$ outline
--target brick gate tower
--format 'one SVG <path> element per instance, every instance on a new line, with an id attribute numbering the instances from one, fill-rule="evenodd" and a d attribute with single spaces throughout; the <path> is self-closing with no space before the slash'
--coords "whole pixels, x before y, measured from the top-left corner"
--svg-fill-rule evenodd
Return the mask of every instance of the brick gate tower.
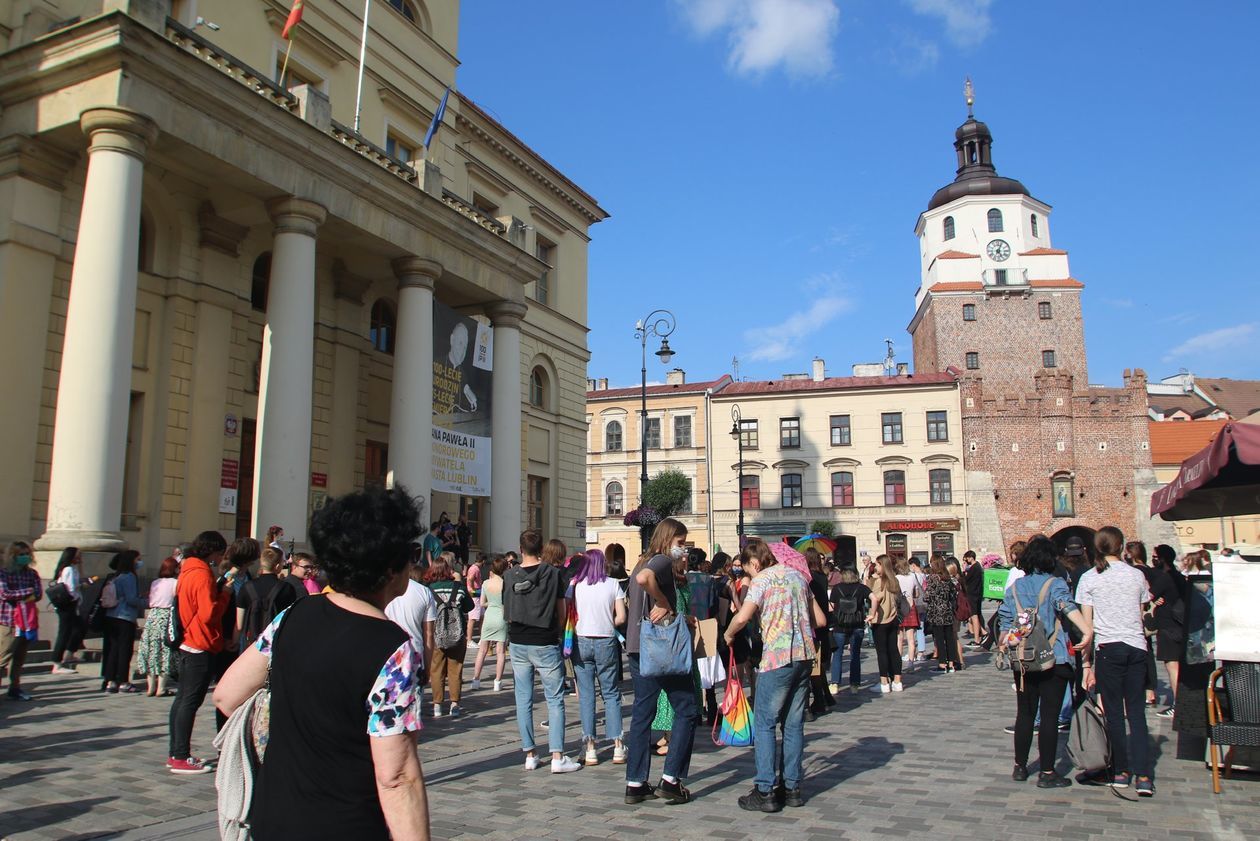
<path id="1" fill-rule="evenodd" d="M 921 254 L 921 279 L 911 324 L 915 372 L 954 371 L 960 379 L 971 537 L 976 551 L 999 551 L 1012 541 L 1042 532 L 1062 542 L 1075 533 L 1089 540 L 1095 528 L 1112 523 L 1138 539 L 1175 543 L 1175 534 L 1166 523 L 1148 518 L 1150 495 L 1157 486 L 1151 464 L 1145 372 L 1125 370 L 1123 388 L 1089 387 L 1081 301 L 1083 284 L 1070 274 L 1067 251 L 1052 247 L 1051 206 L 1033 197 L 1020 181 L 998 175 L 992 159 L 993 134 L 972 112 L 971 82 L 967 84 L 968 119 L 955 131 L 956 179 L 935 192 L 915 225 Z"/>

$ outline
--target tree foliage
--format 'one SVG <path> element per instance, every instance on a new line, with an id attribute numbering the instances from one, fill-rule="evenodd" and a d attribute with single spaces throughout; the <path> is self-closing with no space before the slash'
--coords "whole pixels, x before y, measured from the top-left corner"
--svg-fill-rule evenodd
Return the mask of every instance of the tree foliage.
<path id="1" fill-rule="evenodd" d="M 665 470 L 658 474 L 648 482 L 643 491 L 643 502 L 659 513 L 662 518 L 675 516 L 686 508 L 691 495 L 691 482 L 682 472 L 675 470 Z"/>
<path id="2" fill-rule="evenodd" d="M 810 533 L 817 533 L 829 537 L 834 537 L 835 531 L 835 524 L 830 520 L 820 520 L 812 521 L 810 528 Z"/>

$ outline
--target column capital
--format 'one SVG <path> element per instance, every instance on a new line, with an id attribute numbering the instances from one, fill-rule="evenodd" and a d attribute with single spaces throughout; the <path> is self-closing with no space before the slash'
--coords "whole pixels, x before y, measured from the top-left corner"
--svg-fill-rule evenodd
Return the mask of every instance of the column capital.
<path id="1" fill-rule="evenodd" d="M 314 237 L 317 229 L 326 219 L 327 211 L 324 206 L 312 201 L 292 196 L 285 196 L 269 200 L 266 205 L 275 227 L 274 233 L 297 233 Z"/>
<path id="2" fill-rule="evenodd" d="M 139 112 L 124 108 L 110 107 L 84 109 L 80 116 L 80 128 L 89 137 L 89 153 L 101 150 L 108 150 L 130 155 L 142 160 L 146 157 L 149 146 L 155 141 L 159 128 L 153 119 Z"/>
<path id="3" fill-rule="evenodd" d="M 443 270 L 442 264 L 430 259 L 412 256 L 394 259 L 391 265 L 398 280 L 400 288 L 415 287 L 433 289 L 436 281 L 442 274 Z"/>
<path id="4" fill-rule="evenodd" d="M 485 309 L 492 322 L 494 327 L 518 328 L 528 310 L 528 305 L 524 301 L 501 300 L 486 304 Z"/>

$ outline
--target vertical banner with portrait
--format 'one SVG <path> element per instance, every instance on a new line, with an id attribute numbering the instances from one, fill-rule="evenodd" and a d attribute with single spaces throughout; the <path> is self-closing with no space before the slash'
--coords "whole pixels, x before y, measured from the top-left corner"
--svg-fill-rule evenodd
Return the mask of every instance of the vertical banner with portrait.
<path id="1" fill-rule="evenodd" d="M 435 301 L 433 307 L 433 400 L 434 406 L 432 451 L 433 461 L 433 490 L 467 496 L 485 497 L 490 495 L 493 335 L 491 327 Z"/>

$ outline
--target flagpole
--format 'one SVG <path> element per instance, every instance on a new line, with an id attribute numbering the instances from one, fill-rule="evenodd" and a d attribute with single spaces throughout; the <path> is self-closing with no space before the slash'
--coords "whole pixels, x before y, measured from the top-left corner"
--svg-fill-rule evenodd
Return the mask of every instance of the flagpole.
<path id="1" fill-rule="evenodd" d="M 282 69 L 279 80 L 279 84 L 284 88 L 285 82 L 285 77 L 293 44 L 292 38 L 289 38 L 284 59 L 282 65 Z"/>
<path id="2" fill-rule="evenodd" d="M 360 50 L 356 97 L 355 113 L 353 128 L 356 134 L 359 130 L 360 124 L 361 101 L 369 20 L 369 15 L 371 0 L 365 0 L 364 5 L 363 25 Z"/>

